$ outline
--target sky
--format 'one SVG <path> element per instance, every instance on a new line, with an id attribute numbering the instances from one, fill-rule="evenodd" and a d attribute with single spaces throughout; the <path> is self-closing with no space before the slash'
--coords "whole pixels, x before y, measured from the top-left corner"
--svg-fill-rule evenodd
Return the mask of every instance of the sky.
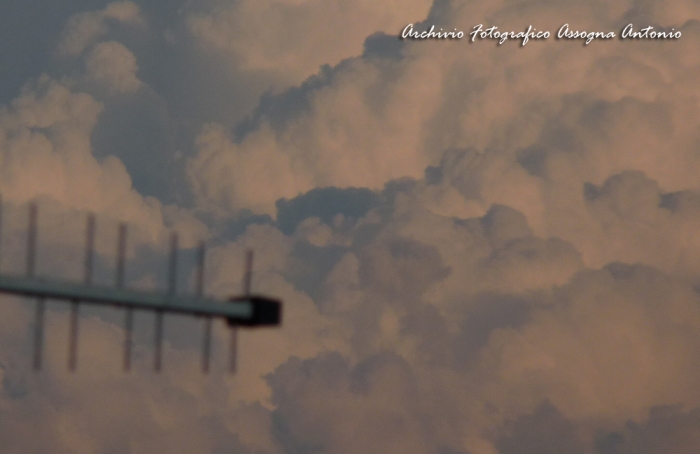
<path id="1" fill-rule="evenodd" d="M 86 216 L 97 217 L 95 283 L 112 285 L 119 222 L 129 224 L 125 283 L 133 289 L 165 290 L 169 237 L 176 231 L 182 248 L 178 293 L 193 293 L 197 243 L 207 241 L 205 293 L 220 299 L 241 292 L 246 249 L 255 250 L 253 291 L 284 300 L 282 327 L 240 331 L 237 374 L 226 371 L 229 334 L 222 322 L 214 323 L 211 373 L 201 373 L 202 320 L 166 315 L 163 372 L 153 372 L 153 315 L 136 313 L 133 370 L 122 372 L 123 314 L 116 309 L 81 307 L 78 371 L 67 369 L 69 306 L 49 300 L 42 371 L 32 371 L 33 301 L 0 296 L 0 440 L 6 453 L 417 454 L 694 454 L 700 444 L 700 202 L 700 1 L 624 0 L 583 2 L 450 0 L 169 0 L 48 2 L 0 2 L 0 191 L 3 203 L 0 273 L 23 274 L 29 203 L 39 206 L 37 276 L 80 281 Z M 469 35 L 479 25 L 502 32 L 549 31 L 547 39 L 495 39 Z M 399 39 L 408 23 L 416 30 L 462 31 L 462 39 Z M 627 27 L 677 34 L 671 39 L 621 37 Z M 606 39 L 556 38 L 565 23 L 571 31 L 616 35 Z"/>

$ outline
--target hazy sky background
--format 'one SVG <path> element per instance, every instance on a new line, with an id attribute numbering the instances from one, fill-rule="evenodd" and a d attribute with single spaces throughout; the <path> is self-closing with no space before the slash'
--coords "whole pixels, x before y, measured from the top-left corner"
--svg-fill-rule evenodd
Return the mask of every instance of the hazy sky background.
<path id="1" fill-rule="evenodd" d="M 221 298 L 240 291 L 245 249 L 256 250 L 254 290 L 285 300 L 282 328 L 241 333 L 238 375 L 225 373 L 227 330 L 216 325 L 212 374 L 200 374 L 201 321 L 166 317 L 164 373 L 152 373 L 152 315 L 137 314 L 133 372 L 121 373 L 123 313 L 106 309 L 82 309 L 78 373 L 66 372 L 68 312 L 64 304 L 49 303 L 44 371 L 31 371 L 32 303 L 3 296 L 0 302 L 0 440 L 3 452 L 100 453 L 415 454 L 691 454 L 700 447 L 700 85 L 700 2 L 602 1 L 597 2 L 398 0 L 77 1 L 57 3 L 29 0 L 0 3 L 0 189 L 4 202 L 0 271 L 22 272 L 28 201 L 39 203 L 39 275 L 80 280 L 85 214 L 97 213 L 97 281 L 107 285 L 112 277 L 118 222 L 130 223 L 127 281 L 136 288 L 164 288 L 169 232 L 178 231 L 184 251 L 180 291 L 191 291 L 193 248 L 202 238 L 209 242 L 206 292 Z M 567 22 L 573 30 L 620 32 L 625 25 L 683 32 L 676 40 L 542 40 L 499 44 L 494 40 L 400 40 L 396 37 L 407 24 L 468 32 L 478 23 L 518 32 L 530 26 L 553 33 Z"/>

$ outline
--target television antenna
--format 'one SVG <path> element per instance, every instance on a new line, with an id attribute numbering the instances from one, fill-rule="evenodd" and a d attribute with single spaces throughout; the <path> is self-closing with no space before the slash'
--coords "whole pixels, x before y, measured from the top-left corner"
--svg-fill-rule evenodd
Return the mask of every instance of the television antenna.
<path id="1" fill-rule="evenodd" d="M 201 242 L 198 247 L 195 295 L 177 295 L 178 235 L 173 233 L 170 240 L 170 255 L 168 273 L 168 286 L 166 292 L 148 292 L 129 289 L 124 286 L 127 227 L 124 223 L 119 225 L 115 285 L 111 287 L 92 285 L 94 245 L 96 225 L 94 213 L 87 214 L 83 283 L 78 283 L 35 277 L 35 266 L 37 251 L 37 225 L 38 211 L 36 203 L 30 203 L 26 254 L 26 271 L 24 276 L 0 274 L 0 293 L 36 298 L 33 364 L 35 370 L 41 370 L 44 338 L 45 303 L 47 299 L 68 301 L 71 306 L 69 338 L 68 369 L 74 372 L 77 367 L 79 312 L 80 306 L 86 304 L 118 307 L 125 309 L 123 369 L 128 372 L 131 367 L 131 358 L 134 312 L 138 310 L 155 312 L 153 368 L 160 372 L 162 364 L 162 346 L 164 314 L 179 314 L 205 318 L 201 366 L 204 373 L 209 371 L 211 347 L 212 320 L 219 317 L 225 320 L 231 332 L 230 345 L 229 370 L 235 373 L 237 366 L 237 327 L 254 327 L 277 326 L 281 324 L 281 300 L 251 293 L 253 258 L 252 250 L 246 251 L 246 266 L 243 281 L 244 295 L 234 296 L 224 301 L 203 296 L 204 286 L 205 243 Z M 2 225 L 2 200 L 0 196 L 0 238 Z"/>

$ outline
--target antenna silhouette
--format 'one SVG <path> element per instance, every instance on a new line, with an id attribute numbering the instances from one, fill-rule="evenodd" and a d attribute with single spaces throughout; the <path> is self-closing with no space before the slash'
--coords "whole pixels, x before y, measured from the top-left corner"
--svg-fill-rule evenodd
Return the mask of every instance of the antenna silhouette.
<path id="1" fill-rule="evenodd" d="M 41 370 L 44 331 L 45 303 L 47 299 L 64 300 L 71 304 L 70 321 L 68 367 L 73 372 L 77 367 L 77 354 L 79 330 L 79 310 L 81 304 L 116 306 L 125 309 L 123 366 L 125 371 L 130 371 L 133 336 L 133 319 L 135 310 L 155 312 L 154 347 L 154 371 L 159 372 L 162 366 L 162 348 L 164 315 L 174 313 L 205 318 L 202 358 L 202 371 L 207 374 L 210 362 L 212 322 L 213 318 L 224 318 L 231 332 L 229 367 L 232 373 L 237 369 L 237 330 L 239 326 L 249 327 L 276 326 L 281 324 L 281 300 L 251 294 L 253 255 L 251 250 L 246 251 L 246 269 L 243 281 L 244 295 L 231 297 L 226 301 L 203 297 L 204 285 L 205 245 L 202 241 L 198 246 L 195 295 L 177 295 L 178 235 L 171 234 L 167 292 L 163 293 L 129 290 L 124 287 L 127 228 L 125 224 L 120 224 L 117 245 L 117 257 L 115 283 L 114 287 L 92 286 L 93 259 L 96 224 L 94 214 L 87 215 L 83 284 L 35 277 L 38 228 L 38 209 L 34 202 L 29 207 L 26 266 L 25 276 L 19 276 L 0 274 L 0 293 L 4 293 L 36 298 L 33 364 L 35 370 Z M 2 233 L 2 199 L 0 195 L 0 238 Z"/>

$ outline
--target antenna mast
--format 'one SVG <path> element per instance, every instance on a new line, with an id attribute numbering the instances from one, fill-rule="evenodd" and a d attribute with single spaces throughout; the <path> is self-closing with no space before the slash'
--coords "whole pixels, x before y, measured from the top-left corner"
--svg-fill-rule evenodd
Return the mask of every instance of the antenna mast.
<path id="1" fill-rule="evenodd" d="M 173 232 L 170 243 L 170 255 L 167 292 L 163 293 L 130 290 L 124 287 L 127 228 L 125 224 L 120 224 L 117 248 L 116 278 L 114 287 L 92 286 L 93 257 L 96 225 L 94 214 L 88 214 L 86 226 L 86 239 L 83 284 L 35 277 L 38 228 L 38 211 L 36 203 L 30 203 L 29 208 L 26 267 L 25 277 L 0 274 L 0 293 L 4 293 L 36 298 L 33 366 L 35 370 L 41 370 L 44 330 L 45 300 L 50 299 L 68 301 L 71 306 L 68 367 L 73 372 L 77 366 L 79 307 L 84 304 L 114 306 L 125 309 L 124 370 L 130 371 L 134 310 L 155 312 L 154 371 L 160 371 L 162 363 L 162 342 L 164 315 L 175 313 L 205 318 L 202 358 L 202 371 L 208 373 L 211 351 L 212 318 L 224 318 L 231 332 L 230 370 L 235 373 L 237 366 L 237 330 L 239 326 L 252 327 L 277 326 L 281 324 L 281 300 L 251 293 L 253 253 L 249 249 L 246 254 L 246 265 L 243 283 L 244 295 L 230 297 L 227 302 L 203 296 L 204 284 L 205 244 L 200 243 L 198 248 L 195 295 L 177 295 L 177 268 L 178 236 Z M 0 196 L 0 235 L 2 231 L 2 200 Z"/>

